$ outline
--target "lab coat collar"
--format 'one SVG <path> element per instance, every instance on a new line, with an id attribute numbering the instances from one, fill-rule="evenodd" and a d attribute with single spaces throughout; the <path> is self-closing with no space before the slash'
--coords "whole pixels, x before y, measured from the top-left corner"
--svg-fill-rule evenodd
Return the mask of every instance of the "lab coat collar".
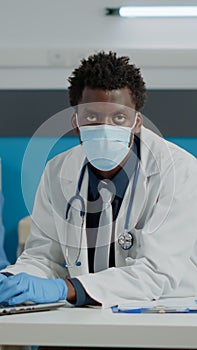
<path id="1" fill-rule="evenodd" d="M 70 199 L 77 191 L 77 187 L 79 182 L 79 178 L 84 164 L 85 166 L 86 157 L 82 149 L 81 145 L 75 147 L 68 152 L 70 152 L 65 158 L 62 165 L 60 176 L 60 181 L 62 185 L 62 190 L 64 194 L 66 199 Z"/>
<path id="2" fill-rule="evenodd" d="M 158 142 L 163 144 L 163 148 L 167 148 L 165 141 L 165 140 L 160 137 L 150 130 L 143 126 L 141 127 L 140 138 L 140 151 L 141 159 L 140 166 L 145 176 L 148 177 L 155 174 L 159 173 L 161 170 L 160 161 L 160 157 L 158 153 L 158 149 L 157 144 Z"/>

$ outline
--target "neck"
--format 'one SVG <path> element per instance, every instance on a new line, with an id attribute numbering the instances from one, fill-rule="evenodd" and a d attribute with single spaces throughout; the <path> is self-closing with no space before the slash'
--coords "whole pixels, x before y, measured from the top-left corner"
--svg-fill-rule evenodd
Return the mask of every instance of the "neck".
<path id="1" fill-rule="evenodd" d="M 98 178 L 103 179 L 109 179 L 114 178 L 112 177 L 118 173 L 118 172 L 124 165 L 130 156 L 132 149 L 130 149 L 127 155 L 124 159 L 118 166 L 113 169 L 109 171 L 106 171 L 100 170 L 96 168 L 90 164 L 91 167 L 93 171 L 97 176 Z"/>
<path id="2" fill-rule="evenodd" d="M 113 178 L 113 177 L 121 168 L 121 166 L 119 165 L 115 168 L 109 171 L 103 171 L 98 169 L 94 167 L 90 164 L 91 167 L 93 171 L 97 176 L 98 178 L 103 179 L 109 179 Z"/>

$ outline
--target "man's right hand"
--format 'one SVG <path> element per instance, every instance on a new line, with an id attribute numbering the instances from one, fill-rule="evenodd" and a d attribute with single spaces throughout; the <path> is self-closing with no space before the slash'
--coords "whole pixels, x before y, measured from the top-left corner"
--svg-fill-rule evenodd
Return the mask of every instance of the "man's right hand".
<path id="1" fill-rule="evenodd" d="M 7 301 L 9 305 L 14 305 L 22 303 L 27 301 L 31 301 L 37 303 L 46 303 L 55 302 L 61 300 L 65 300 L 67 296 L 68 288 L 65 281 L 63 279 L 59 278 L 54 279 L 50 278 L 43 278 L 27 274 L 28 273 L 18 273 L 20 274 L 13 275 L 1 280 L 0 285 L 0 302 Z"/>

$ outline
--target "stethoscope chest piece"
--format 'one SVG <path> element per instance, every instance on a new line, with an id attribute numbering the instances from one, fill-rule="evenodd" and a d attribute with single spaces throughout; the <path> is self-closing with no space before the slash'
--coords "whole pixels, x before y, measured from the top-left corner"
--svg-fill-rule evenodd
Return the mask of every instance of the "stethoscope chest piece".
<path id="1" fill-rule="evenodd" d="M 127 250 L 129 250 L 133 245 L 134 238 L 133 237 L 132 233 L 128 232 L 124 232 L 124 233 L 119 235 L 118 239 L 118 243 L 122 249 Z"/>

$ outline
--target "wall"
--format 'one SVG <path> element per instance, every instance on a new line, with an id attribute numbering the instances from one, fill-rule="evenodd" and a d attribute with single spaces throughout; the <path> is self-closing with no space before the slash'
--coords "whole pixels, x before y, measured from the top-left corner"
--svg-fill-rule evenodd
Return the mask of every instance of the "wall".
<path id="1" fill-rule="evenodd" d="M 77 65 L 80 59 L 88 54 L 101 49 L 114 49 L 121 53 L 129 54 L 136 64 L 141 66 L 148 88 L 194 88 L 197 84 L 197 42 L 196 38 L 197 18 L 159 19 L 129 19 L 117 17 L 105 17 L 105 7 L 118 7 L 120 3 L 116 0 L 99 0 L 95 1 L 89 0 L 56 0 L 33 0 L 5 0 L 0 0 L 0 88 L 57 88 L 64 88 L 67 84 L 66 80 L 73 67 Z M 155 0 L 121 0 L 121 5 L 136 4 L 140 5 L 159 4 L 172 5 L 170 0 L 161 1 Z M 174 0 L 173 4 L 188 5 L 188 0 Z M 189 4 L 196 4 L 195 0 L 190 0 Z"/>
<path id="2" fill-rule="evenodd" d="M 37 165 L 41 151 L 48 141 L 44 138 L 40 138 L 38 146 L 39 152 L 38 156 L 32 159 L 32 162 L 28 170 L 28 175 L 32 179 L 32 183 L 30 184 L 28 198 L 26 194 L 27 207 L 26 205 L 22 191 L 21 184 L 21 170 L 24 154 L 30 138 L 26 137 L 4 137 L 0 139 L 0 151 L 2 159 L 2 183 L 4 199 L 3 218 L 3 222 L 6 229 L 5 248 L 8 258 L 11 262 L 15 262 L 18 239 L 17 234 L 17 226 L 20 219 L 29 214 L 29 210 L 31 210 L 35 193 L 44 165 L 43 163 Z M 77 137 L 67 137 L 66 140 L 62 139 L 57 143 L 51 151 L 46 160 L 50 159 L 57 154 L 79 143 Z M 31 176 L 34 172 L 35 176 Z"/>
<path id="3" fill-rule="evenodd" d="M 197 89 L 197 42 L 196 38 L 197 26 L 197 19 L 123 19 L 116 17 L 109 18 L 104 15 L 105 7 L 118 7 L 120 3 L 116 0 L 82 0 L 33 0 L 0 0 L 0 89 L 65 89 L 67 85 L 67 79 L 73 68 L 78 65 L 80 59 L 89 54 L 102 49 L 109 50 L 115 50 L 121 54 L 127 54 L 141 69 L 149 89 Z M 25 149 L 29 139 L 25 137 L 0 137 L 0 153 L 3 159 L 3 185 L 5 200 L 4 214 L 6 230 L 6 240 L 5 245 L 10 259 L 14 262 L 17 240 L 17 222 L 27 211 L 21 198 L 20 179 L 21 163 Z M 172 5 L 171 0 L 162 1 L 122 0 L 121 5 L 148 5 L 161 4 Z M 196 155 L 196 138 L 187 139 L 172 139 Z M 189 5 L 187 0 L 174 0 L 172 4 Z M 71 146 L 77 140 L 67 139 L 68 143 L 63 149 Z M 196 5 L 196 1 L 190 0 L 189 4 Z M 61 148 L 55 151 L 60 151 L 62 146 L 57 146 Z"/>

